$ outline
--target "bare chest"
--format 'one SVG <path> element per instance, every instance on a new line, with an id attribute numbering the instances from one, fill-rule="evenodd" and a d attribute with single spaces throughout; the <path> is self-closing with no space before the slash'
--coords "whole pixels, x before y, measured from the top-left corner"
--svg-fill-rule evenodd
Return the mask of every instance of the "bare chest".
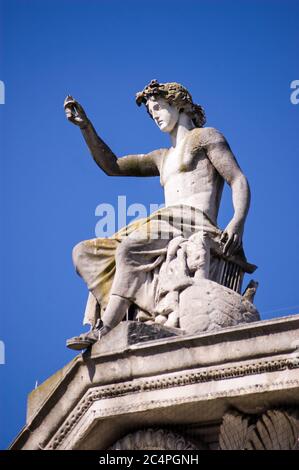
<path id="1" fill-rule="evenodd" d="M 190 145 L 190 142 L 185 142 L 174 149 L 170 149 L 165 155 L 162 162 L 160 170 L 160 182 L 163 187 L 169 180 L 178 175 L 181 174 L 193 172 L 200 173 L 203 177 L 208 176 L 208 174 L 212 172 L 212 166 L 203 148 L 198 146 Z"/>

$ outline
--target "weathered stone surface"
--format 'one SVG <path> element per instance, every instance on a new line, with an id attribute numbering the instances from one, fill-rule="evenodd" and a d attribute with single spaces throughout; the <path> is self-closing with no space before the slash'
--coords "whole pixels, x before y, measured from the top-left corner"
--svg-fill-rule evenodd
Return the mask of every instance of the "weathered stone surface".
<path id="1" fill-rule="evenodd" d="M 82 276 L 94 298 L 90 296 L 85 313 L 85 323 L 89 323 L 98 332 L 99 314 L 105 327 L 101 332 L 102 336 L 122 321 L 128 310 L 135 305 L 140 311 L 139 321 L 150 321 L 172 327 L 180 327 L 179 316 L 180 307 L 178 294 L 198 280 L 209 279 L 240 293 L 244 272 L 251 273 L 257 267 L 247 262 L 242 245 L 244 226 L 250 202 L 249 186 L 224 136 L 216 128 L 204 127 L 205 115 L 203 108 L 194 102 L 191 95 L 186 88 L 176 82 L 164 83 L 153 80 L 137 96 L 137 105 L 143 104 L 161 131 L 169 134 L 171 144 L 170 148 L 156 149 L 147 154 L 128 155 L 118 158 L 95 131 L 82 106 L 71 96 L 67 96 L 64 105 L 67 119 L 79 127 L 94 159 L 100 168 L 109 176 L 159 176 L 165 197 L 165 207 L 142 219 L 123 227 L 112 237 L 87 240 L 76 245 L 73 251 L 73 259 L 77 272 Z M 210 330 L 237 323 L 237 314 L 232 321 L 219 314 L 219 309 L 203 311 L 197 297 L 193 296 L 194 307 L 203 317 L 197 317 L 200 325 L 195 329 L 194 320 L 188 331 Z M 231 186 L 234 211 L 232 219 L 224 230 L 216 226 L 223 186 L 226 181 Z M 68 347 L 79 348 L 97 340 L 91 333 L 88 338 L 80 335 L 68 343 Z M 183 323 L 188 322 L 185 313 Z M 243 311 L 242 320 L 247 315 Z"/>
<path id="2" fill-rule="evenodd" d="M 299 450 L 299 406 L 291 407 L 280 407 L 269 409 L 263 413 L 254 416 L 243 414 L 234 410 L 230 410 L 224 415 L 219 432 L 219 448 L 222 450 Z"/>
<path id="3" fill-rule="evenodd" d="M 171 337 L 180 335 L 185 332 L 177 328 L 173 328 L 167 327 L 157 324 L 153 324 L 149 325 L 139 322 L 129 322 L 128 329 L 128 344 L 131 345 L 142 342 L 149 341 L 157 339 Z"/>
<path id="4" fill-rule="evenodd" d="M 110 450 L 181 450 L 197 450 L 199 447 L 189 440 L 185 439 L 182 435 L 176 434 L 172 432 L 161 429 L 148 429 L 135 432 L 127 435 L 123 438 L 114 443 Z M 203 444 L 199 448 L 204 449 Z"/>
<path id="5" fill-rule="evenodd" d="M 255 306 L 250 302 L 234 291 L 209 280 L 202 279 L 195 285 L 187 288 L 180 294 L 179 305 L 179 321 L 180 327 L 188 333 L 198 333 L 206 331 L 213 331 L 236 325 L 260 320 L 259 314 Z"/>
<path id="6" fill-rule="evenodd" d="M 224 414 L 232 407 L 241 413 L 257 415 L 277 406 L 299 407 L 299 314 L 289 317 L 246 324 L 209 333 L 162 338 L 130 345 L 128 331 L 130 323 L 122 322 L 89 351 L 76 357 L 73 361 L 29 395 L 27 424 L 12 445 L 12 449 L 106 449 L 128 434 L 144 428 L 179 428 L 178 433 L 193 429 L 202 440 L 212 431 L 214 444 Z"/>

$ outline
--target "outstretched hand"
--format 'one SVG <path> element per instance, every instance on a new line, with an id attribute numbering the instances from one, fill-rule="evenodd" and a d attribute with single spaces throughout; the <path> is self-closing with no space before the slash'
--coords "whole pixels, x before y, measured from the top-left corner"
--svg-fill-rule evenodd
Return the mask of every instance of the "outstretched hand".
<path id="1" fill-rule="evenodd" d="M 82 106 L 70 95 L 68 95 L 65 100 L 64 103 L 64 107 L 67 119 L 74 124 L 78 126 L 82 129 L 86 127 L 89 123 L 89 120 Z"/>
<path id="2" fill-rule="evenodd" d="M 234 220 L 232 220 L 225 229 L 222 233 L 220 240 L 224 245 L 223 249 L 223 253 L 227 256 L 232 255 L 239 250 L 242 244 L 242 238 L 244 229 L 242 225 L 234 222 Z"/>

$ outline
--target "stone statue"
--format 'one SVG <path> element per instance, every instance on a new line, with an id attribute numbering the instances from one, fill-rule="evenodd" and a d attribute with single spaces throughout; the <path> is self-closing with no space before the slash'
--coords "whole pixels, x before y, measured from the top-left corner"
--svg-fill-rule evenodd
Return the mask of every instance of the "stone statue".
<path id="1" fill-rule="evenodd" d="M 103 140 L 99 137 L 81 105 L 69 95 L 64 104 L 67 119 L 79 127 L 97 165 L 109 176 L 159 176 L 165 195 L 165 207 L 155 212 L 148 217 L 131 223 L 109 238 L 97 238 L 79 243 L 73 250 L 73 259 L 77 271 L 87 284 L 90 292 L 84 322 L 91 325 L 90 331 L 68 341 L 67 346 L 74 349 L 84 349 L 114 328 L 130 312 L 134 320 L 150 323 L 158 323 L 171 328 L 180 328 L 189 333 L 212 330 L 260 318 L 252 303 L 253 295 L 249 299 L 240 295 L 242 279 L 245 272 L 251 273 L 257 268 L 246 260 L 242 246 L 244 226 L 250 203 L 250 189 L 246 178 L 242 172 L 224 136 L 216 128 L 205 127 L 205 114 L 202 107 L 194 103 L 189 91 L 178 83 L 162 83 L 152 80 L 136 97 L 137 105 L 144 104 L 148 113 L 162 132 L 169 133 L 171 146 L 155 150 L 147 154 L 129 155 L 118 158 Z M 224 182 L 231 186 L 234 214 L 232 219 L 223 231 L 217 227 L 217 218 Z"/>

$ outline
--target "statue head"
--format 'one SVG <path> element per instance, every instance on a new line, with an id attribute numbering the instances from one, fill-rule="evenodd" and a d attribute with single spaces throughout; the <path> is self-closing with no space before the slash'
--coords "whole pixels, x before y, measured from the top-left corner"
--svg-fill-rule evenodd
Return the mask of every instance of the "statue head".
<path id="1" fill-rule="evenodd" d="M 152 80 L 144 89 L 143 91 L 136 94 L 136 102 L 138 106 L 145 104 L 147 111 L 159 127 L 162 132 L 171 132 L 178 120 L 180 114 L 185 113 L 191 120 L 195 127 L 201 127 L 206 123 L 205 114 L 203 108 L 193 102 L 192 97 L 188 90 L 181 85 L 175 82 L 165 83 L 158 83 L 157 80 Z"/>

